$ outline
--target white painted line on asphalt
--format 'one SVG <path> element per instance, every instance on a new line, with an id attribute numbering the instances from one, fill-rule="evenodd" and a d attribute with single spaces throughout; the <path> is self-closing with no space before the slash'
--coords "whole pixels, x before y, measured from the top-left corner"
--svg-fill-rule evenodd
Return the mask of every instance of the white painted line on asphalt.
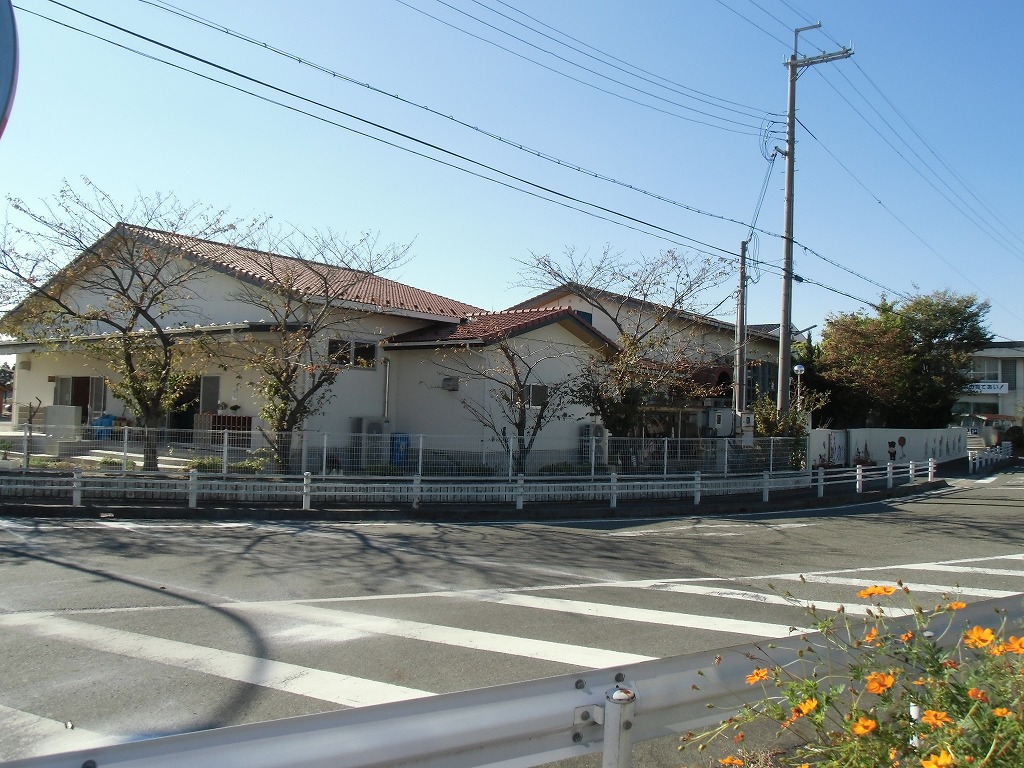
<path id="1" fill-rule="evenodd" d="M 1004 569 L 989 568 L 972 566 L 953 565 L 944 563 L 922 563 L 918 564 L 904 565 L 900 569 L 911 570 L 921 570 L 985 575 L 1008 576 L 1024 577 L 1024 570 Z"/>
<path id="2" fill-rule="evenodd" d="M 790 636 L 792 625 L 770 623 L 629 607 L 611 604 L 567 600 L 504 592 L 496 592 L 491 595 L 477 593 L 476 599 L 507 605 L 650 624 L 691 628 L 761 637 L 775 638 Z M 796 632 L 807 632 L 812 630 L 797 627 Z"/>
<path id="3" fill-rule="evenodd" d="M 54 720 L 23 711 L 0 705 L 0 729 L 6 741 L 18 744 L 19 758 L 35 757 L 82 749 L 87 749 L 119 743 L 118 738 L 81 728 L 75 725 L 69 729 L 64 722 Z"/>
<path id="4" fill-rule="evenodd" d="M 792 523 L 770 524 L 744 523 L 720 524 L 715 523 L 709 524 L 696 523 L 688 525 L 660 527 L 636 531 L 618 531 L 607 533 L 611 537 L 632 537 L 653 536 L 676 532 L 691 532 L 704 536 L 730 536 L 745 535 L 745 533 L 758 533 L 767 530 L 781 530 L 814 526 L 820 523 Z M 727 528 L 755 529 L 751 531 L 719 533 L 718 530 Z"/>
<path id="5" fill-rule="evenodd" d="M 431 695 L 430 692 L 350 676 L 132 632 L 102 627 L 57 617 L 51 614 L 33 613 L 0 616 L 0 626 L 41 637 L 50 638 L 111 653 L 256 685 L 347 706 L 355 707 L 410 699 Z"/>
<path id="6" fill-rule="evenodd" d="M 664 583 L 660 585 L 652 585 L 652 589 L 681 593 L 702 595 L 720 598 L 733 599 L 772 605 L 783 605 L 808 610 L 812 605 L 815 609 L 836 612 L 841 606 L 845 613 L 855 615 L 866 615 L 870 609 L 877 614 L 877 609 L 870 606 L 813 600 L 805 601 L 783 595 L 762 593 L 692 584 L 670 584 Z M 886 608 L 886 614 L 893 616 L 902 616 L 914 613 L 910 608 Z"/>
<path id="7" fill-rule="evenodd" d="M 1020 593 L 1009 591 L 948 585 L 940 585 L 920 583 L 916 584 L 904 581 L 904 585 L 913 592 L 921 592 L 993 598 L 1009 597 Z M 892 580 L 880 579 L 866 579 L 816 574 L 775 574 L 767 578 L 782 580 L 799 581 L 850 586 L 869 586 L 883 584 L 892 584 Z M 889 568 L 877 568 L 872 570 L 891 570 L 900 569 L 907 566 L 900 566 Z"/>
<path id="8" fill-rule="evenodd" d="M 284 616 L 301 620 L 317 626 L 339 626 L 351 631 L 392 636 L 470 649 L 564 663 L 583 668 L 604 668 L 629 664 L 650 660 L 654 657 L 534 639 L 524 638 L 475 630 L 429 624 L 415 621 L 369 615 L 318 607 L 313 605 L 276 602 L 272 603 L 236 603 L 231 606 L 234 611 L 251 612 Z"/>

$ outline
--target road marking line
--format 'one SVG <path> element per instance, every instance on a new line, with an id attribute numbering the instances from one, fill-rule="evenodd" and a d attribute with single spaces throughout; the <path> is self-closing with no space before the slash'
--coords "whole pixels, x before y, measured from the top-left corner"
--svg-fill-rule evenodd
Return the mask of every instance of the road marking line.
<path id="1" fill-rule="evenodd" d="M 149 661 L 352 707 L 406 700 L 433 695 L 429 692 L 390 684 L 207 647 L 74 621 L 47 614 L 36 613 L 0 616 L 0 626 L 27 632 L 39 637 L 52 638 L 101 651 Z"/>
<path id="2" fill-rule="evenodd" d="M 836 612 L 841 606 L 845 613 L 853 615 L 868 615 L 868 610 L 877 614 L 877 607 L 816 600 L 804 600 L 783 595 L 762 593 L 726 588 L 689 584 L 666 584 L 655 584 L 650 587 L 657 590 L 702 595 L 727 599 L 734 599 L 773 605 L 782 605 L 804 609 L 814 608 L 827 611 Z M 886 613 L 891 616 L 900 616 L 911 615 L 914 611 L 908 608 L 886 608 Z"/>
<path id="3" fill-rule="evenodd" d="M 282 603 L 236 603 L 231 606 L 234 611 L 248 611 L 296 618 L 315 625 L 343 627 L 350 630 L 405 638 L 471 649 L 564 663 L 579 668 L 605 668 L 651 660 L 655 657 L 526 638 L 400 619 L 348 612 L 306 604 Z"/>
<path id="4" fill-rule="evenodd" d="M 660 610 L 634 608 L 612 604 L 568 600 L 502 592 L 496 592 L 490 595 L 476 594 L 475 599 L 507 605 L 650 624 L 692 628 L 771 638 L 785 637 L 791 634 L 792 625 L 788 625 L 664 611 Z M 797 627 L 796 632 L 808 632 L 812 630 Z"/>
<path id="5" fill-rule="evenodd" d="M 956 565 L 941 563 L 922 563 L 920 564 L 904 565 L 900 568 L 910 570 L 923 570 L 959 573 L 967 573 L 985 575 L 1010 576 L 1024 577 L 1024 571 L 1020 570 L 977 567 Z"/>
<path id="6" fill-rule="evenodd" d="M 998 478 L 995 476 L 979 479 L 974 482 L 977 484 L 985 484 L 994 482 Z"/>
<path id="7" fill-rule="evenodd" d="M 64 722 L 54 720 L 23 711 L 0 705 L 0 729 L 6 741 L 19 744 L 19 758 L 35 757 L 82 749 L 87 749 L 119 743 L 119 738 L 76 727 L 69 729 Z"/>
<path id="8" fill-rule="evenodd" d="M 940 585 L 920 583 L 915 584 L 904 581 L 904 585 L 913 592 L 924 592 L 994 598 L 1010 597 L 1019 594 L 1018 592 L 947 585 Z M 883 579 L 865 579 L 814 574 L 794 574 L 777 574 L 767 578 L 851 586 L 869 586 L 886 583 L 890 580 Z M 879 568 L 874 570 L 889 570 Z"/>

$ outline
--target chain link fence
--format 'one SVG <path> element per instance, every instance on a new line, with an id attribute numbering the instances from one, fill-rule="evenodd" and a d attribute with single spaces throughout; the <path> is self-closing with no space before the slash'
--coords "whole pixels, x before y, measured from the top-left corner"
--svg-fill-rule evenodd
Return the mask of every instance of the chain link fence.
<path id="1" fill-rule="evenodd" d="M 125 425 L 64 427 L 0 434 L 0 455 L 7 468 L 66 469 L 81 467 L 84 471 L 186 473 L 194 469 L 206 474 L 292 476 L 307 473 L 317 476 L 511 479 L 520 475 L 531 477 L 669 477 L 697 472 L 725 476 L 803 470 L 805 447 L 792 438 L 715 439 L 582 437 L 572 439 L 497 437 L 486 439 L 458 436 L 394 433 L 331 433 L 317 432 L 269 433 L 258 430 L 149 430 Z"/>

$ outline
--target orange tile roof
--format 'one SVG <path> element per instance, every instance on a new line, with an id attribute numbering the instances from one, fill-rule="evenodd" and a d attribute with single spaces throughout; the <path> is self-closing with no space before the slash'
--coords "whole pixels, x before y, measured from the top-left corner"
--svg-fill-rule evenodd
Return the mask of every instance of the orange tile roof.
<path id="1" fill-rule="evenodd" d="M 487 344 L 565 319 L 570 319 L 583 325 L 592 334 L 611 346 L 611 341 L 607 339 L 570 307 L 553 307 L 472 314 L 459 324 L 449 324 L 437 323 L 431 326 L 401 334 L 388 340 L 387 344 L 397 346 L 405 344 L 434 344 L 441 345 L 477 342 Z"/>
<path id="2" fill-rule="evenodd" d="M 331 287 L 328 292 L 338 300 L 387 309 L 461 319 L 470 314 L 482 312 L 480 308 L 369 273 L 279 255 L 137 226 L 121 224 L 132 230 L 138 240 L 151 242 L 154 246 L 169 245 L 237 277 L 272 286 L 280 286 L 285 276 L 294 290 L 314 296 L 323 295 L 325 279 Z"/>

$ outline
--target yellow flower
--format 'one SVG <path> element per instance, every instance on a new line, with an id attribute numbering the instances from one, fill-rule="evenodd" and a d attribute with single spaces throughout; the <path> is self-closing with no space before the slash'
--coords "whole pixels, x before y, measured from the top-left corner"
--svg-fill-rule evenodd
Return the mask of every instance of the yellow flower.
<path id="1" fill-rule="evenodd" d="M 757 668 L 751 674 L 746 677 L 746 681 L 749 685 L 753 685 L 761 681 L 767 680 L 768 676 L 768 670 L 765 668 Z"/>
<path id="2" fill-rule="evenodd" d="M 894 682 L 894 676 L 888 673 L 876 672 L 867 676 L 866 681 L 866 689 L 872 694 L 880 695 L 893 686 Z"/>
<path id="3" fill-rule="evenodd" d="M 938 728 L 946 724 L 952 724 L 953 720 L 945 711 L 925 710 L 921 722 L 934 728 Z"/>
<path id="4" fill-rule="evenodd" d="M 730 766 L 744 766 L 744 761 L 731 755 L 725 758 L 719 759 L 719 763 L 723 765 Z"/>
<path id="5" fill-rule="evenodd" d="M 806 716 L 815 710 L 819 704 L 816 698 L 810 698 L 798 704 L 798 708 L 801 713 Z"/>
<path id="6" fill-rule="evenodd" d="M 858 597 L 865 599 L 878 595 L 889 596 L 893 595 L 897 588 L 893 586 L 887 586 L 873 585 L 858 592 Z"/>
<path id="7" fill-rule="evenodd" d="M 971 648 L 981 648 L 989 645 L 995 640 L 995 635 L 992 629 L 976 626 L 965 632 L 965 644 Z"/>
<path id="8" fill-rule="evenodd" d="M 954 761 L 952 755 L 941 749 L 939 754 L 930 756 L 921 760 L 921 764 L 922 768 L 947 768 L 954 765 Z"/>
<path id="9" fill-rule="evenodd" d="M 1007 717 L 1011 714 L 1009 709 L 1005 707 L 997 707 L 992 710 L 993 714 L 997 717 Z"/>
<path id="10" fill-rule="evenodd" d="M 946 609 L 949 610 L 954 611 L 963 609 L 967 607 L 967 603 L 960 601 L 954 601 L 947 604 Z"/>
<path id="11" fill-rule="evenodd" d="M 861 716 L 852 726 L 853 733 L 859 736 L 867 735 L 877 729 L 878 725 L 876 721 L 866 716 Z"/>

